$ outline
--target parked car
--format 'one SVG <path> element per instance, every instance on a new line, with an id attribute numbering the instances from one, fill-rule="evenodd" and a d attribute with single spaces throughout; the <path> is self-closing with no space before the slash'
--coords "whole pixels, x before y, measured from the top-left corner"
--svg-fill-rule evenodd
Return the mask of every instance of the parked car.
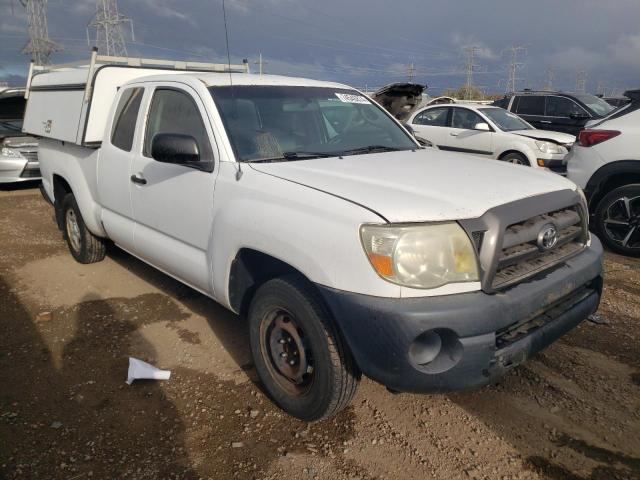
<path id="1" fill-rule="evenodd" d="M 485 385 L 564 335 L 598 308 L 602 289 L 602 248 L 597 238 L 588 233 L 585 201 L 575 184 L 559 176 L 494 162 L 483 165 L 467 156 L 420 147 L 398 121 L 360 92 L 342 84 L 286 77 L 188 71 L 166 71 L 106 64 L 110 58 L 94 56 L 88 67 L 33 76 L 24 128 L 39 136 L 43 183 L 72 256 L 82 264 L 103 260 L 107 240 L 210 297 L 247 320 L 255 368 L 268 395 L 287 412 L 306 421 L 335 415 L 351 401 L 362 373 L 396 391 L 441 392 Z M 350 120 L 335 129 L 324 112 L 338 104 L 349 109 Z"/>
<path id="2" fill-rule="evenodd" d="M 602 99 L 589 94 L 572 94 L 561 92 L 539 91 L 524 91 L 509 95 L 495 102 L 494 106 L 499 106 L 517 114 L 536 128 L 564 132 L 575 136 L 591 120 L 603 118 L 613 111 L 614 107 L 610 105 Z"/>
<path id="3" fill-rule="evenodd" d="M 640 89 L 624 93 L 632 102 L 601 121 L 591 124 L 584 130 L 580 132 L 575 147 L 567 157 L 569 178 L 584 189 L 593 219 L 592 225 L 607 246 L 612 250 L 625 255 L 640 256 Z"/>
<path id="4" fill-rule="evenodd" d="M 6 89 L 0 93 L 0 183 L 13 183 L 27 181 L 40 180 L 40 174 L 37 150 L 37 141 L 34 137 L 23 135 L 22 130 L 23 119 L 26 101 L 24 97 L 25 89 Z"/>
<path id="5" fill-rule="evenodd" d="M 564 172 L 566 168 L 564 158 L 575 141 L 575 137 L 558 132 L 538 130 L 519 117 L 499 107 L 459 103 L 450 105 L 434 105 L 419 110 L 412 114 L 408 123 L 417 134 L 435 144 L 439 149 L 472 154 L 528 166 L 546 167 L 557 172 Z"/>

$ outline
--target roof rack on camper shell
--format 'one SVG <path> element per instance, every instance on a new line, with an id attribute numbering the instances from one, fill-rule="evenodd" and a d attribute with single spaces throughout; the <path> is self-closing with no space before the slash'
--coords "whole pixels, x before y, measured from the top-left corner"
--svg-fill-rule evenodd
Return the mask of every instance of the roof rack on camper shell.
<path id="1" fill-rule="evenodd" d="M 31 63 L 28 74 L 25 95 L 27 102 L 23 131 L 32 135 L 65 141 L 85 146 L 98 146 L 101 142 L 113 96 L 122 85 L 133 79 L 160 74 L 179 74 L 190 71 L 205 72 L 214 72 L 249 73 L 249 64 L 227 64 L 106 56 L 98 55 L 97 49 L 93 49 L 89 62 L 79 61 L 65 64 L 41 66 Z M 56 104 L 61 108 L 53 108 Z"/>

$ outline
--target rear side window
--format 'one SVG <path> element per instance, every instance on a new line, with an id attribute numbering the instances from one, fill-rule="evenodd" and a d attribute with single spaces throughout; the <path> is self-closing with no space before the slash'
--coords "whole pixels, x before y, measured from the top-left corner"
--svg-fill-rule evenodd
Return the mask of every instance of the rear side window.
<path id="1" fill-rule="evenodd" d="M 132 149 L 137 119 L 143 94 L 143 88 L 132 88 L 123 92 L 118 105 L 115 116 L 116 120 L 113 127 L 111 138 L 111 143 L 118 148 L 128 152 Z"/>
<path id="2" fill-rule="evenodd" d="M 527 95 L 519 97 L 517 108 L 517 114 L 533 115 L 537 115 L 542 116 L 545 114 L 545 97 L 542 96 Z"/>
<path id="3" fill-rule="evenodd" d="M 443 127 L 447 125 L 448 108 L 433 108 L 425 111 L 417 115 L 412 123 L 419 125 L 432 126 L 438 126 Z"/>
<path id="4" fill-rule="evenodd" d="M 568 98 L 564 97 L 551 96 L 547 98 L 546 111 L 546 116 L 565 117 L 569 117 L 573 114 L 584 114 L 587 112 L 583 109 L 572 100 Z"/>
<path id="5" fill-rule="evenodd" d="M 144 155 L 151 158 L 151 146 L 154 136 L 159 133 L 181 134 L 191 136 L 195 139 L 198 146 L 202 162 L 213 162 L 213 154 L 205 127 L 199 110 L 193 99 L 184 92 L 172 89 L 157 89 L 154 94 L 149 113 L 145 138 Z"/>

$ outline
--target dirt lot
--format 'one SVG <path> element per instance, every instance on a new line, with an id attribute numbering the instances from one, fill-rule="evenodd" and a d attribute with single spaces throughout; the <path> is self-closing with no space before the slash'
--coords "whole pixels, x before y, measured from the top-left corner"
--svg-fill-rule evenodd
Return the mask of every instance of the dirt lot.
<path id="1" fill-rule="evenodd" d="M 52 211 L 34 187 L 0 192 L 0 479 L 164 478 L 349 479 L 640 479 L 640 261 L 607 254 L 605 296 L 600 312 L 606 323 L 586 322 L 559 342 L 507 376 L 499 385 L 468 393 L 428 396 L 394 395 L 365 378 L 352 406 L 334 420 L 309 426 L 288 417 L 271 404 L 255 382 L 243 321 L 208 299 L 113 247 L 103 263 L 85 266 L 74 263 L 53 222 Z M 172 371 L 171 381 L 124 383 L 130 354 Z"/>

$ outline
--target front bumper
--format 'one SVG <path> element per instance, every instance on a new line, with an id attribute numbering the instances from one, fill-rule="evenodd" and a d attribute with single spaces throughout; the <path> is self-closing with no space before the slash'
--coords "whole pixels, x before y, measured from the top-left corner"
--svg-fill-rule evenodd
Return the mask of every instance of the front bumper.
<path id="1" fill-rule="evenodd" d="M 14 183 L 28 181 L 40 180 L 41 174 L 38 161 L 29 161 L 24 158 L 20 158 L 0 156 L 0 183 Z"/>
<path id="2" fill-rule="evenodd" d="M 481 292 L 424 298 L 391 299 L 355 294 L 318 286 L 363 373 L 379 383 L 398 391 L 421 392 L 443 392 L 478 387 L 489 383 L 555 341 L 597 310 L 602 292 L 602 246 L 594 235 L 591 244 L 586 250 L 552 270 L 501 293 L 491 295 Z M 419 365 L 414 352 L 433 347 L 433 331 L 442 343 L 439 352 L 430 363 Z"/>

